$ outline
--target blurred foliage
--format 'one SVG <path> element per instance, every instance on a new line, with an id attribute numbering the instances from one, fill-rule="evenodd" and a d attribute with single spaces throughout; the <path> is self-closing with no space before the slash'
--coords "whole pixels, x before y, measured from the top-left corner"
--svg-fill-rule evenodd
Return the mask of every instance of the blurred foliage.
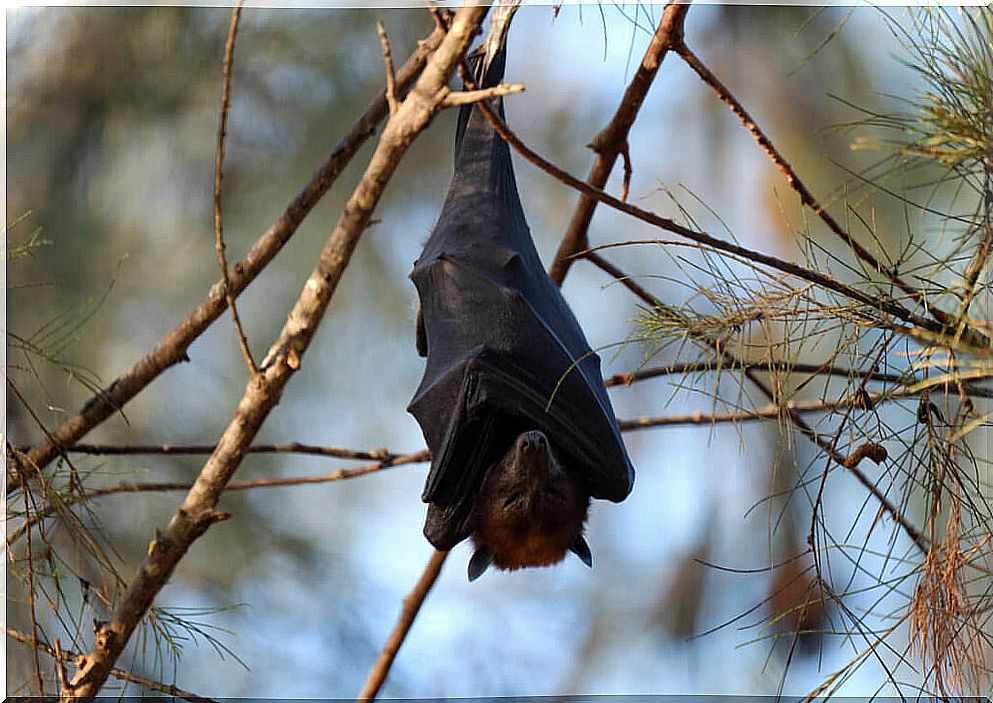
<path id="1" fill-rule="evenodd" d="M 989 580 L 993 533 L 989 449 L 990 414 L 978 409 L 973 398 L 988 399 L 993 369 L 989 344 L 964 343 L 966 327 L 988 336 L 993 293 L 989 264 L 993 248 L 993 15 L 988 8 L 957 12 L 929 8 L 898 19 L 879 12 L 880 23 L 902 44 L 908 68 L 920 78 L 919 97 L 888 96 L 903 113 L 840 101 L 868 118 L 848 122 L 834 134 L 857 133 L 854 148 L 881 147 L 882 158 L 863 169 L 841 166 L 851 176 L 838 203 L 852 232 L 873 245 L 882 264 L 857 259 L 848 248 L 821 243 L 833 233 L 811 216 L 792 234 L 802 248 L 807 272 L 830 272 L 883 303 L 871 304 L 827 290 L 814 279 L 756 265 L 751 259 L 692 244 L 665 247 L 687 292 L 682 303 L 647 306 L 637 321 L 636 339 L 649 342 L 649 357 L 694 362 L 726 378 L 735 391 L 713 395 L 716 410 L 748 410 L 755 380 L 746 364 L 759 360 L 767 366 L 767 398 L 780 404 L 817 399 L 825 408 L 808 429 L 782 411 L 778 420 L 786 433 L 791 423 L 837 454 L 801 448 L 795 466 L 774 468 L 775 483 L 769 504 L 781 557 L 770 592 L 771 624 L 808 639 L 825 625 L 827 604 L 834 610 L 832 631 L 863 639 L 851 662 L 831 674 L 815 692 L 835 694 L 869 656 L 879 658 L 895 626 L 880 633 L 876 620 L 910 621 L 910 640 L 924 662 L 923 689 L 944 695 L 981 694 L 989 680 L 988 654 L 993 648 L 987 625 L 993 583 Z M 825 497 L 830 475 L 836 467 L 859 471 L 860 481 L 873 484 L 889 507 L 867 496 L 859 513 L 877 512 L 865 533 L 825 515 L 838 510 Z M 952 322 L 937 332 L 883 312 L 883 305 L 912 302 L 892 277 L 902 275 L 924 291 L 925 306 L 944 311 Z M 887 679 L 895 687 L 901 671 L 917 668 L 906 648 L 888 660 Z M 822 376 L 792 374 L 793 366 L 804 361 L 847 369 Z M 692 212 L 715 218 L 713 209 L 676 203 L 685 224 L 696 230 L 703 228 Z M 894 520 L 888 541 L 876 547 L 871 534 L 883 516 Z M 901 228 L 889 227 L 879 211 L 884 207 L 904 215 Z M 923 551 L 897 546 L 900 531 L 906 531 Z M 800 550 L 794 516 L 799 516 L 809 549 Z M 857 572 L 839 580 L 838 564 L 855 564 Z M 922 528 L 919 535 L 897 522 L 907 515 Z M 880 381 L 894 384 L 870 396 L 866 386 Z M 876 573 L 878 582 L 859 585 L 859 572 Z M 864 457 L 886 468 L 866 475 Z M 854 607 L 869 592 L 876 601 Z M 888 133 L 889 141 L 877 140 L 880 129 Z M 766 134 L 776 133 L 760 119 Z"/>

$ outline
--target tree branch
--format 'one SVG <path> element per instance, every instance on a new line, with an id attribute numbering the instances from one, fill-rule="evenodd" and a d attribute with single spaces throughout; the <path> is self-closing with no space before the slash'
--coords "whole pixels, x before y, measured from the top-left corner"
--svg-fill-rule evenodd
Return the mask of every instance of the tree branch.
<path id="1" fill-rule="evenodd" d="M 746 421 L 787 417 L 793 414 L 825 412 L 862 407 L 872 408 L 884 403 L 915 396 L 923 391 L 915 385 L 907 385 L 881 392 L 868 392 L 863 388 L 842 398 L 827 400 L 816 399 L 808 400 L 791 400 L 784 402 L 774 402 L 758 408 L 706 413 L 700 411 L 678 415 L 669 415 L 654 417 L 643 417 L 619 422 L 622 432 L 662 426 L 679 425 L 733 423 Z"/>
<path id="2" fill-rule="evenodd" d="M 604 189 L 619 154 L 625 155 L 625 183 L 630 181 L 630 166 L 627 154 L 627 137 L 664 58 L 671 49 L 682 44 L 684 19 L 690 3 L 670 2 L 666 7 L 640 65 L 625 92 L 612 119 L 605 128 L 598 133 L 590 145 L 597 155 L 587 180 L 589 185 L 597 189 Z M 561 242 L 549 272 L 552 280 L 561 285 L 572 263 L 571 255 L 588 247 L 588 231 L 598 200 L 590 194 L 583 192 Z"/>
<path id="3" fill-rule="evenodd" d="M 432 555 L 425 569 L 413 590 L 404 600 L 400 616 L 384 647 L 371 670 L 364 686 L 357 699 L 361 702 L 369 701 L 375 698 L 383 684 L 400 649 L 424 601 L 439 576 L 449 551 L 436 551 Z"/>
<path id="4" fill-rule="evenodd" d="M 349 459 L 369 461 L 389 461 L 405 455 L 391 452 L 385 448 L 366 450 L 355 450 L 351 449 L 291 442 L 284 444 L 256 444 L 245 449 L 246 453 L 274 454 L 299 454 L 332 458 Z M 70 452 L 91 455 L 193 455 L 212 454 L 218 445 L 139 444 L 133 445 L 78 444 L 66 450 Z M 17 447 L 18 451 L 27 452 L 27 447 Z"/>
<path id="5" fill-rule="evenodd" d="M 377 20 L 377 30 L 380 40 L 384 63 L 384 67 L 386 80 L 386 87 L 385 92 L 390 116 L 394 115 L 398 109 L 399 105 L 396 87 L 396 78 L 389 41 L 386 32 L 385 27 L 382 22 Z"/>
<path id="6" fill-rule="evenodd" d="M 718 359 L 711 362 L 682 362 L 664 366 L 647 368 L 632 372 L 624 372 L 608 377 L 604 382 L 607 387 L 625 386 L 638 381 L 669 375 L 714 371 L 751 370 L 779 374 L 805 374 L 809 376 L 824 375 L 842 378 L 850 378 L 862 374 L 849 368 L 830 364 L 796 363 L 742 362 L 733 367 L 718 365 Z M 907 379 L 899 374 L 878 372 L 873 371 L 869 376 L 872 381 L 887 383 L 902 383 Z"/>
<path id="7" fill-rule="evenodd" d="M 347 469 L 339 469 L 315 475 L 292 477 L 232 481 L 227 484 L 226 491 L 295 486 L 316 484 L 348 479 L 403 465 L 419 463 L 430 460 L 430 454 L 427 449 L 407 454 L 390 455 L 386 458 L 371 464 Z M 85 490 L 82 494 L 74 493 L 67 497 L 60 508 L 104 496 L 123 493 L 161 492 L 190 490 L 194 484 L 187 482 L 131 482 L 123 481 L 115 485 Z M 44 509 L 29 515 L 23 524 L 9 533 L 6 540 L 8 548 L 35 525 L 53 515 L 57 512 L 56 506 L 48 505 Z"/>
<path id="8" fill-rule="evenodd" d="M 516 93 L 525 91 L 525 84 L 516 83 L 512 84 L 501 84 L 488 88 L 478 90 L 466 91 L 456 91 L 449 94 L 446 98 L 443 104 L 444 108 L 459 107 L 468 104 Z"/>
<path id="9" fill-rule="evenodd" d="M 235 414 L 183 502 L 164 529 L 157 535 L 149 553 L 117 603 L 110 621 L 97 626 L 94 644 L 75 674 L 69 694 L 73 699 L 90 700 L 97 694 L 136 627 L 186 551 L 214 523 L 227 517 L 215 509 L 222 492 L 243 458 L 246 450 L 298 368 L 356 246 L 389 180 L 414 138 L 427 127 L 449 91 L 446 82 L 465 51 L 486 13 L 487 7 L 465 6 L 458 11 L 438 49 L 431 57 L 410 93 L 389 120 L 368 165 L 320 255 L 319 262 L 305 284 L 279 336 L 260 366 L 260 374 L 250 379 Z"/>
<path id="10" fill-rule="evenodd" d="M 258 375 L 258 368 L 251 354 L 232 293 L 223 237 L 221 193 L 222 189 L 224 148 L 227 128 L 227 121 L 230 103 L 230 90 L 234 47 L 239 24 L 243 0 L 237 0 L 233 8 L 228 37 L 225 48 L 221 110 L 215 161 L 214 188 L 214 204 L 215 246 L 223 281 L 225 301 L 231 313 L 234 326 L 242 352 L 251 375 Z"/>
<path id="11" fill-rule="evenodd" d="M 195 703 L 216 703 L 212 699 L 189 692 L 172 685 L 166 684 L 135 675 L 127 671 L 114 667 L 110 673 L 119 680 L 140 685 L 151 691 L 156 691 Z M 71 651 L 61 650 L 61 647 L 55 648 L 45 642 L 33 643 L 31 636 L 21 632 L 9 626 L 5 626 L 6 635 L 16 641 L 33 646 L 54 658 L 62 672 L 66 661 L 78 661 L 81 655 Z"/>
<path id="12" fill-rule="evenodd" d="M 30 460 L 41 469 L 84 435 L 132 399 L 164 371 L 175 364 L 187 360 L 187 349 L 223 312 L 226 304 L 223 281 L 218 281 L 187 317 L 160 340 L 146 355 L 104 389 L 89 399 L 78 412 L 65 419 L 59 427 L 33 447 L 29 453 Z M 307 215 L 325 194 L 357 151 L 365 143 L 388 112 L 385 95 L 380 93 L 278 218 L 256 242 L 245 256 L 231 268 L 229 290 L 233 296 L 239 295 L 272 260 L 290 238 Z M 398 89 L 403 93 L 422 72 L 429 55 L 440 45 L 445 35 L 445 29 L 437 28 L 421 43 L 397 75 Z M 7 492 L 17 488 L 18 480 L 7 480 Z"/>

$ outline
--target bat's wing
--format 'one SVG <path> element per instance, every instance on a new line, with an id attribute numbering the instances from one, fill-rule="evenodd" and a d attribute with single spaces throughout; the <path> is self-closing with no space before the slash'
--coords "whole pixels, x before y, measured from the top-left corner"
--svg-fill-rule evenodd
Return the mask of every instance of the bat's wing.
<path id="1" fill-rule="evenodd" d="M 446 550 L 469 535 L 472 506 L 486 470 L 497 461 L 518 433 L 530 429 L 541 429 L 564 455 L 569 469 L 594 497 L 620 501 L 631 491 L 634 474 L 603 386 L 598 357 L 590 351 L 572 315 L 535 257 L 538 272 L 531 271 L 522 253 L 478 248 L 419 261 L 412 276 L 421 296 L 428 347 L 428 364 L 421 384 L 408 409 L 420 423 L 434 458 L 422 498 L 431 504 L 424 532 L 436 547 Z"/>

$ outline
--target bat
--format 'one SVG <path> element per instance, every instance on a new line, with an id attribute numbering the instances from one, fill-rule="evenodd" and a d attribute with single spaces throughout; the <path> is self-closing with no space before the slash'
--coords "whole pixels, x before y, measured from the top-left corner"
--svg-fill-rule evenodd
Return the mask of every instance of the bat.
<path id="1" fill-rule="evenodd" d="M 492 565 L 507 570 L 557 563 L 571 550 L 590 567 L 593 559 L 583 533 L 591 498 L 621 502 L 631 491 L 635 475 L 602 380 L 599 357 L 591 351 L 578 322 L 538 257 L 520 200 L 508 146 L 492 128 L 478 108 L 461 107 L 456 132 L 454 177 L 436 224 L 410 275 L 420 299 L 415 346 L 426 361 L 423 377 L 407 409 L 420 425 L 433 458 L 421 499 L 428 504 L 424 535 L 435 548 L 446 551 L 470 536 L 476 548 L 467 570 L 472 581 Z M 496 86 L 503 78 L 506 59 L 506 23 L 499 30 L 491 17 L 491 31 L 482 53 L 471 57 L 477 87 Z M 497 113 L 504 118 L 503 100 L 495 100 Z"/>

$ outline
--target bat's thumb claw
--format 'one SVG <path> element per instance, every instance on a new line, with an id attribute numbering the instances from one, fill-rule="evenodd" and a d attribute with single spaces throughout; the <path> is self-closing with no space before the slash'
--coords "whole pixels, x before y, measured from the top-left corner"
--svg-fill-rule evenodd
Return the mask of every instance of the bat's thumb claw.
<path id="1" fill-rule="evenodd" d="M 480 577 L 492 563 L 494 556 L 491 550 L 484 546 L 476 549 L 468 565 L 468 578 L 470 582 L 474 581 Z"/>
<path id="2" fill-rule="evenodd" d="M 592 554 L 589 546 L 582 534 L 580 534 L 570 548 L 570 551 L 576 554 L 587 567 L 592 568 Z"/>

